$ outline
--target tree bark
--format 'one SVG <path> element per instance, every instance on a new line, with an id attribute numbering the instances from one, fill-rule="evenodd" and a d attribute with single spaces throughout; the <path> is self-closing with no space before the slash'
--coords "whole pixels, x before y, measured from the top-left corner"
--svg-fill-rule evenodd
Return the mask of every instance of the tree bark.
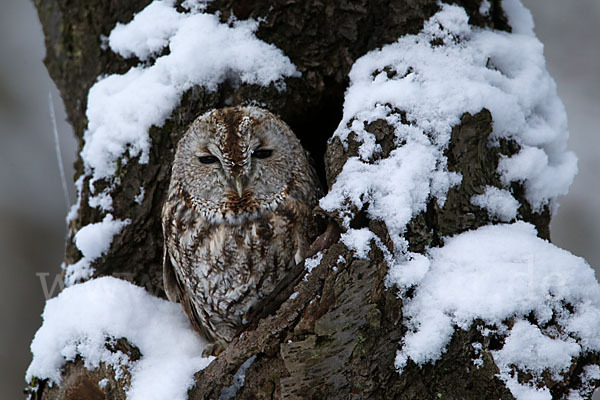
<path id="1" fill-rule="evenodd" d="M 389 399 L 447 398 L 451 399 L 514 398 L 501 380 L 490 353 L 498 346 L 493 337 L 484 338 L 475 326 L 467 331 L 458 330 L 439 362 L 421 367 L 409 362 L 402 375 L 393 368 L 397 347 L 406 330 L 402 323 L 402 300 L 383 284 L 388 269 L 381 250 L 372 247 L 369 261 L 353 259 L 350 251 L 340 242 L 325 250 L 321 264 L 287 293 L 298 292 L 297 297 L 287 300 L 276 313 L 260 321 L 255 330 L 245 332 L 203 371 L 196 373 L 196 384 L 189 392 L 190 399 L 216 399 L 232 382 L 233 377 L 243 363 L 256 355 L 246 374 L 245 385 L 236 392 L 235 399 Z M 160 213 L 167 190 L 174 147 L 190 123 L 207 110 L 226 106 L 226 98 L 238 104 L 255 99 L 288 123 L 317 161 L 321 177 L 330 187 L 347 159 L 357 155 L 358 144 L 351 136 L 346 150 L 338 139 L 326 143 L 340 120 L 348 73 L 355 60 L 371 50 L 393 42 L 403 35 L 417 33 L 427 19 L 438 10 L 437 0 L 360 0 L 354 1 L 304 0 L 216 0 L 209 3 L 209 13 L 219 12 L 224 22 L 233 14 L 239 19 L 264 19 L 255 35 L 283 50 L 303 76 L 286 80 L 286 91 L 246 84 L 234 88 L 224 84 L 214 93 L 197 86 L 188 91 L 163 127 L 150 129 L 152 147 L 148 164 L 128 163 L 118 171 L 121 183 L 112 193 L 115 217 L 132 220 L 113 240 L 109 253 L 94 263 L 95 277 L 110 275 L 125 278 L 162 297 L 162 235 Z M 147 0 L 103 0 L 92 7 L 84 0 L 34 0 L 46 36 L 46 66 L 62 94 L 68 117 L 81 146 L 87 122 L 85 114 L 88 90 L 101 74 L 124 73 L 133 63 L 101 47 L 101 35 L 108 35 L 117 22 L 126 23 L 151 1 Z M 470 203 L 471 196 L 481 193 L 486 185 L 501 187 L 497 167 L 500 154 L 511 155 L 518 150 L 517 144 L 507 141 L 492 149 L 486 147 L 492 124 L 491 114 L 486 109 L 475 115 L 465 114 L 460 125 L 454 128 L 447 153 L 449 170 L 463 174 L 462 184 L 451 189 L 442 208 L 432 200 L 426 211 L 412 220 L 405 235 L 413 252 L 424 252 L 426 247 L 443 244 L 442 238 L 490 223 L 486 212 Z M 90 372 L 78 361 L 67 364 L 62 387 L 50 387 L 43 381 L 35 381 L 31 391 L 37 399 L 123 399 L 124 388 L 114 379 L 103 389 L 96 382 L 112 375 L 105 366 Z M 87 205 L 90 192 L 85 180 L 78 217 L 71 222 L 65 262 L 72 265 L 82 257 L 72 239 L 80 227 L 103 220 L 102 212 Z M 493 0 L 489 16 L 479 14 L 480 0 L 452 1 L 466 8 L 472 25 L 510 31 L 499 0 Z M 351 227 L 368 227 L 388 246 L 392 245 L 385 225 L 357 209 Z M 387 154 L 394 148 L 393 129 L 380 119 L 367 127 Z M 520 217 L 535 224 L 542 237 L 549 238 L 549 210 L 537 213 L 526 207 Z M 473 368 L 474 341 L 484 343 L 482 368 Z M 568 392 L 569 384 L 556 385 L 552 393 L 558 397 Z M 527 207 L 522 187 L 513 187 L 518 201 Z M 146 195 L 140 207 L 133 201 L 142 186 Z M 84 173 L 81 159 L 76 164 L 77 177 Z"/>

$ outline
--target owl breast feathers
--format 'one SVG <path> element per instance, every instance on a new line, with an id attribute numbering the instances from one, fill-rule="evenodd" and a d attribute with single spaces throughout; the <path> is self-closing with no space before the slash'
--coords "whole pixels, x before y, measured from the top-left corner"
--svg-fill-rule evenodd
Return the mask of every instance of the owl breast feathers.
<path id="1" fill-rule="evenodd" d="M 229 343 L 243 325 L 243 317 L 254 304 L 269 294 L 292 267 L 302 260 L 316 233 L 312 219 L 312 210 L 321 194 L 319 181 L 300 142 L 287 125 L 268 111 L 255 107 L 236 107 L 210 111 L 196 119 L 180 141 L 175 155 L 168 195 L 162 213 L 164 240 L 164 258 L 163 273 L 165 289 L 170 300 L 181 302 L 195 329 L 212 342 Z"/>

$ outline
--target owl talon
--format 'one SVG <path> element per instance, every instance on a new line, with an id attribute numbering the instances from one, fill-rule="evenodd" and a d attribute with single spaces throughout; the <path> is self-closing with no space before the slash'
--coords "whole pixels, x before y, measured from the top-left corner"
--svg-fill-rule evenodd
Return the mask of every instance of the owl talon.
<path id="1" fill-rule="evenodd" d="M 227 346 L 227 344 L 221 341 L 216 341 L 218 342 L 209 343 L 205 348 L 203 351 L 202 356 L 205 357 L 213 356 L 217 356 L 225 350 Z"/>

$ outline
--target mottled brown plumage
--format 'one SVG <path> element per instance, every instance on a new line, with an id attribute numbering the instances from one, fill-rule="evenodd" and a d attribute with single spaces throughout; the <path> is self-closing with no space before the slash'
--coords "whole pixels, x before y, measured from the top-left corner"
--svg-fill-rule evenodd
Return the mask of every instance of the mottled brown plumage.
<path id="1" fill-rule="evenodd" d="M 179 143 L 174 161 L 168 196 L 162 212 L 164 239 L 164 284 L 169 299 L 181 302 L 194 327 L 210 341 L 224 345 L 233 339 L 244 323 L 243 318 L 250 308 L 270 293 L 295 264 L 302 261 L 316 233 L 311 213 L 321 193 L 318 179 L 300 143 L 288 126 L 268 111 L 255 107 L 236 107 L 211 111 L 201 116 L 192 124 Z"/>

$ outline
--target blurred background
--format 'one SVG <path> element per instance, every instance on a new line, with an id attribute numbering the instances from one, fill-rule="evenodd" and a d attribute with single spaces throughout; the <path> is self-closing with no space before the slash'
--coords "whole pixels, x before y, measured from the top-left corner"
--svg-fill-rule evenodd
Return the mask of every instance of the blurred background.
<path id="1" fill-rule="evenodd" d="M 41 321 L 40 315 L 45 301 L 43 279 L 49 291 L 59 271 L 63 256 L 67 207 L 60 179 L 48 99 L 50 93 L 56 112 L 60 147 L 65 168 L 70 204 L 75 201 L 72 164 L 76 156 L 76 145 L 70 126 L 66 123 L 62 101 L 42 62 L 45 52 L 42 32 L 33 4 L 26 0 L 4 2 L 0 18 L 0 146 L 0 314 L 3 322 L 0 331 L 0 398 L 23 399 L 24 373 L 31 359 L 29 345 Z M 561 198 L 560 208 L 552 223 L 552 238 L 554 243 L 585 259 L 593 266 L 600 267 L 600 201 L 595 197 L 600 195 L 600 138 L 597 127 L 600 122 L 600 33 L 596 26 L 600 18 L 600 2 L 596 0 L 524 0 L 524 4 L 532 11 L 536 25 L 536 33 L 545 46 L 548 68 L 557 83 L 559 93 L 567 108 L 571 136 L 568 144 L 579 156 L 579 172 L 568 196 Z"/>

